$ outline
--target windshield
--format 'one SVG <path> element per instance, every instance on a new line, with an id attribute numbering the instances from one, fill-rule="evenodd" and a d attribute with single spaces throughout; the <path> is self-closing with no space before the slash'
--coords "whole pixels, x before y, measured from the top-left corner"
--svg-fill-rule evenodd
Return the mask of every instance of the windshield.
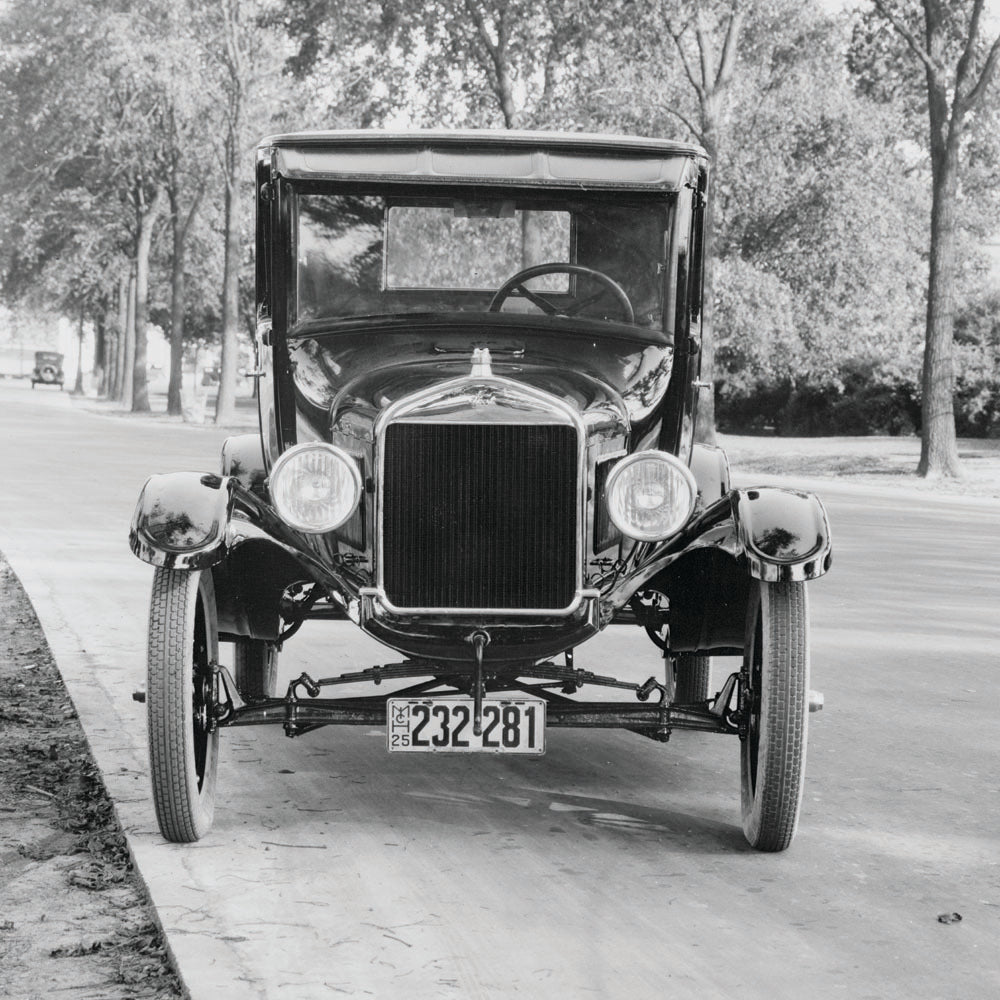
<path id="1" fill-rule="evenodd" d="M 299 192 L 294 199 L 293 230 L 296 278 L 292 325 L 313 320 L 396 314 L 504 311 L 548 316 L 558 323 L 575 318 L 653 328 L 663 328 L 665 259 L 670 202 L 661 196 L 638 199 L 634 197 L 515 194 L 423 198 L 377 194 Z M 529 268 L 533 275 L 510 280 Z"/>

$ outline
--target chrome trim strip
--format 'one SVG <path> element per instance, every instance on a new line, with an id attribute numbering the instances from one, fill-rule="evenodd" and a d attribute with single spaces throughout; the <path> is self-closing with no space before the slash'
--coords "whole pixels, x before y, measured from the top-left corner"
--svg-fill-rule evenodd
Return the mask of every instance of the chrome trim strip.
<path id="1" fill-rule="evenodd" d="M 597 601 L 600 597 L 600 592 L 595 589 L 578 589 L 571 604 L 564 608 L 550 609 L 539 608 L 521 609 L 460 608 L 448 607 L 400 607 L 392 603 L 386 596 L 380 582 L 379 586 L 360 588 L 359 597 L 373 599 L 388 613 L 401 616 L 412 615 L 471 616 L 479 617 L 485 615 L 495 616 L 502 619 L 529 617 L 566 617 L 575 613 L 585 601 Z"/>

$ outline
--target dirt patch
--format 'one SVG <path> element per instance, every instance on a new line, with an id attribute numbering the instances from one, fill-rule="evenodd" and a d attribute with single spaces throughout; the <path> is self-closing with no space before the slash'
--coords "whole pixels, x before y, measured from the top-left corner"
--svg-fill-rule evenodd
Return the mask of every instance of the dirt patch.
<path id="1" fill-rule="evenodd" d="M 134 874 L 126 843 L 72 705 L 33 610 L 15 575 L 0 555 L 0 901 L 0 996 L 29 1000 L 65 996 L 80 1000 L 176 1000 L 186 995 L 170 965 L 142 885 Z"/>

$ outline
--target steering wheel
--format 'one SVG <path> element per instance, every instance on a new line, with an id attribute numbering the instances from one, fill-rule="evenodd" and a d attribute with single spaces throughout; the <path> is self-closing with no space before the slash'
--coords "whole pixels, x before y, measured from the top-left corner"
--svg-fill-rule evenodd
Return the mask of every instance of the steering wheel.
<path id="1" fill-rule="evenodd" d="M 520 271 L 505 281 L 495 294 L 489 306 L 490 312 L 499 312 L 504 302 L 514 294 L 523 296 L 547 314 L 557 316 L 574 316 L 610 292 L 621 307 L 627 323 L 634 324 L 635 320 L 634 310 L 627 294 L 620 284 L 602 272 L 580 265 L 555 262 L 537 265 Z M 581 275 L 592 279 L 603 286 L 595 294 L 574 301 L 562 308 L 540 294 L 525 287 L 524 283 L 535 277 L 553 273 L 563 273 Z"/>

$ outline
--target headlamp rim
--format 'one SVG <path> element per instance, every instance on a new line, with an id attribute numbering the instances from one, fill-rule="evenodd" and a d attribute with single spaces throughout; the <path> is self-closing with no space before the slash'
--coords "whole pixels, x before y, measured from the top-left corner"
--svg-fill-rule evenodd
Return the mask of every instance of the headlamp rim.
<path id="1" fill-rule="evenodd" d="M 313 441 L 294 445 L 282 452 L 272 465 L 268 478 L 268 491 L 275 509 L 282 521 L 298 531 L 309 534 L 324 534 L 337 529 L 347 522 L 357 509 L 363 493 L 363 484 L 361 474 L 357 464 L 353 457 L 343 449 L 325 442 Z M 345 516 L 336 522 L 320 527 L 307 525 L 296 519 L 288 516 L 279 503 L 273 486 L 275 481 L 295 458 L 311 451 L 324 451 L 331 454 L 347 467 L 353 486 L 353 499 Z"/>
<path id="2" fill-rule="evenodd" d="M 645 449 L 624 457 L 615 465 L 608 475 L 605 486 L 605 504 L 612 523 L 628 538 L 642 542 L 654 542 L 665 541 L 678 533 L 689 520 L 696 506 L 698 491 L 697 483 L 689 467 L 674 454 L 656 449 Z M 672 467 L 688 484 L 690 500 L 687 510 L 676 529 L 665 534 L 636 531 L 634 527 L 620 522 L 611 499 L 615 485 L 627 469 L 641 462 L 650 460 L 657 461 Z"/>

